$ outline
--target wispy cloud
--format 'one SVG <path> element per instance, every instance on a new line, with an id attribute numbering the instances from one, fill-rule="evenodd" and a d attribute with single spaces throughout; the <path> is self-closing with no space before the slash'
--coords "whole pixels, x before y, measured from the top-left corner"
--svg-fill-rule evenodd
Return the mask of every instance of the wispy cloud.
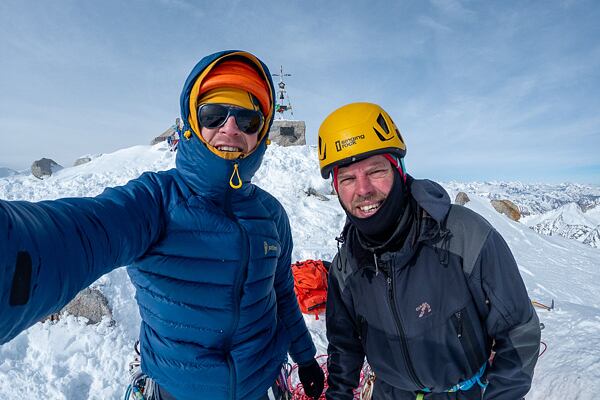
<path id="1" fill-rule="evenodd" d="M 187 0 L 160 0 L 125 3 L 109 0 L 100 7 L 91 3 L 33 4 L 0 1 L 0 135 L 15 134 L 27 164 L 45 150 L 37 146 L 49 137 L 64 138 L 70 145 L 58 147 L 59 158 L 70 159 L 96 150 L 81 151 L 77 131 L 92 138 L 82 141 L 91 147 L 122 147 L 127 143 L 144 143 L 171 124 L 178 111 L 178 93 L 189 69 L 205 54 L 228 48 L 242 48 L 258 54 L 275 72 L 281 64 L 291 74 L 287 85 L 297 116 L 307 121 L 307 143 L 316 143 L 316 133 L 323 118 L 335 108 L 352 101 L 371 101 L 382 104 L 393 116 L 409 144 L 407 162 L 415 171 L 434 176 L 442 171 L 455 174 L 455 178 L 492 176 L 499 171 L 513 179 L 526 179 L 530 173 L 564 176 L 564 171 L 593 174 L 599 139 L 597 110 L 600 106 L 600 46 L 594 38 L 600 37 L 600 8 L 589 2 L 571 1 L 515 4 L 450 0 L 372 3 L 352 0 L 335 9 L 326 3 L 267 2 L 195 2 Z M 13 155 L 6 148 L 0 148 L 0 163 Z"/>

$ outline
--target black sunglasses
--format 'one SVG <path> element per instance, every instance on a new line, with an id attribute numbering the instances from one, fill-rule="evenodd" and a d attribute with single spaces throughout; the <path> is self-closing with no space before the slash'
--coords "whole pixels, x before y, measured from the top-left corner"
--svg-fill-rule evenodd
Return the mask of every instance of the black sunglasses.
<path id="1" fill-rule="evenodd" d="M 201 126 L 206 128 L 213 129 L 218 128 L 224 125 L 230 116 L 233 116 L 239 129 L 246 134 L 250 135 L 255 134 L 261 130 L 264 124 L 264 115 L 259 111 L 222 104 L 208 103 L 200 106 L 197 112 L 198 120 Z"/>

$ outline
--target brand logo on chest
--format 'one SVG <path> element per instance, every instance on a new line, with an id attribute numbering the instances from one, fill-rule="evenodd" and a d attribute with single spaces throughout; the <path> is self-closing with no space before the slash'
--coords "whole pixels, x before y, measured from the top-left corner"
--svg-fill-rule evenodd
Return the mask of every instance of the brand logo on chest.
<path id="1" fill-rule="evenodd" d="M 414 309 L 416 310 L 418 314 L 418 318 L 422 318 L 430 314 L 432 310 L 430 305 L 426 302 L 424 302 Z"/>

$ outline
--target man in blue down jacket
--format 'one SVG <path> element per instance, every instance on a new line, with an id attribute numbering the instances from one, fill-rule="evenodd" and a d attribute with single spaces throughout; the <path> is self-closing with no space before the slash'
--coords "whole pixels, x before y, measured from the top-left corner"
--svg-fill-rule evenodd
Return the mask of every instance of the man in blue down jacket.
<path id="1" fill-rule="evenodd" d="M 109 188 L 95 198 L 69 198 L 36 203 L 0 201 L 0 333 L 0 343 L 4 343 L 44 317 L 59 310 L 81 290 L 103 275 L 120 266 L 127 265 L 142 319 L 140 338 L 142 371 L 159 384 L 162 399 L 196 400 L 209 399 L 263 399 L 275 381 L 288 353 L 300 366 L 300 374 L 307 392 L 318 398 L 323 388 L 323 375 L 314 358 L 316 351 L 296 301 L 290 267 L 292 240 L 287 214 L 277 200 L 250 182 L 261 163 L 267 144 L 267 134 L 273 118 L 274 100 L 273 84 L 267 67 L 253 55 L 242 51 L 225 51 L 205 57 L 193 69 L 185 83 L 180 100 L 184 135 L 179 144 L 175 169 L 157 173 L 147 173 L 121 187 Z"/>
<path id="2" fill-rule="evenodd" d="M 319 130 L 319 157 L 323 178 L 333 175 L 334 185 L 347 216 L 347 223 L 341 239 L 342 245 L 331 266 L 327 304 L 328 372 L 327 400 L 352 400 L 365 355 L 375 375 L 373 400 L 458 399 L 513 400 L 522 399 L 529 390 L 539 350 L 540 326 L 511 252 L 499 233 L 482 217 L 464 207 L 450 204 L 448 195 L 441 186 L 427 180 L 416 180 L 406 175 L 403 160 L 406 149 L 402 136 L 388 114 L 378 105 L 367 103 L 353 103 L 340 108 L 326 118 Z M 495 354 L 492 363 L 487 362 L 493 350 Z"/>

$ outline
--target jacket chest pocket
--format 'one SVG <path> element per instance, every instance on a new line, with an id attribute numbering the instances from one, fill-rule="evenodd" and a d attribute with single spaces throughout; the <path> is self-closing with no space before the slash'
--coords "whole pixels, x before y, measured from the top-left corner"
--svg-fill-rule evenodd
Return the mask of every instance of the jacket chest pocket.
<path id="1" fill-rule="evenodd" d="M 457 311 L 470 302 L 471 296 L 461 267 L 452 265 L 444 268 L 437 263 L 431 264 L 420 264 L 413 267 L 406 268 L 394 277 L 393 300 L 398 309 L 408 337 L 417 338 L 448 323 L 448 319 Z"/>
<path id="2" fill-rule="evenodd" d="M 486 355 L 482 345 L 482 330 L 481 325 L 478 320 L 472 320 L 476 317 L 473 312 L 469 312 L 467 306 L 452 314 L 450 318 L 451 322 L 454 327 L 456 336 L 461 346 L 467 361 L 471 370 L 476 371 L 479 369 L 485 360 Z"/>

